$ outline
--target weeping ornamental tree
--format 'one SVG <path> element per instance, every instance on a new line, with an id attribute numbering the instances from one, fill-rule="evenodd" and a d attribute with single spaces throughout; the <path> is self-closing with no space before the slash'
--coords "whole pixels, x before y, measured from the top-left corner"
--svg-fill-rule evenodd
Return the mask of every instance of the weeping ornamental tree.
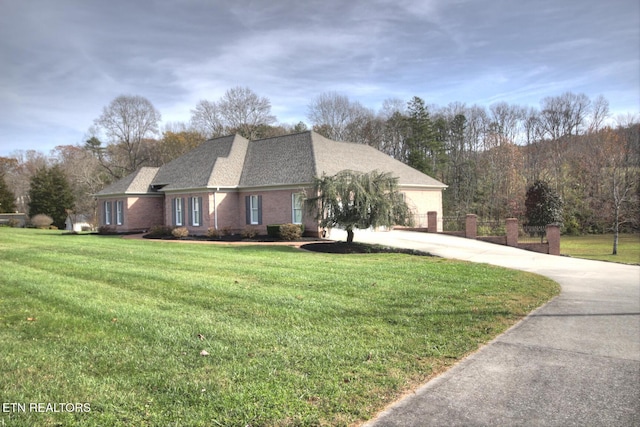
<path id="1" fill-rule="evenodd" d="M 551 224 L 562 223 L 563 203 L 561 197 L 544 181 L 537 180 L 527 189 L 525 204 L 527 221 L 529 226 L 545 226 Z"/>
<path id="2" fill-rule="evenodd" d="M 366 229 L 370 227 L 401 225 L 409 225 L 411 221 L 410 211 L 401 194 L 398 190 L 398 180 L 389 173 L 375 171 L 368 173 L 362 173 L 348 170 L 344 170 L 333 176 L 324 175 L 320 178 L 315 178 L 314 187 L 314 192 L 317 196 L 307 199 L 305 203 L 308 210 L 315 214 L 320 226 L 330 228 L 338 227 L 347 230 L 347 243 L 353 243 L 354 229 Z"/>

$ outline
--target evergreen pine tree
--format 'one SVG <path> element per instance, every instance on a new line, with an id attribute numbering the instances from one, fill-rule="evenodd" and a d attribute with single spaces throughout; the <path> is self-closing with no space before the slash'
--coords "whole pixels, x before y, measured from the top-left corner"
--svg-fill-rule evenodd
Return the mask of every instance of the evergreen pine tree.
<path id="1" fill-rule="evenodd" d="M 11 213 L 15 212 L 16 208 L 15 201 L 15 196 L 13 192 L 8 187 L 4 178 L 4 175 L 0 175 L 0 213 Z"/>
<path id="2" fill-rule="evenodd" d="M 537 180 L 527 190 L 525 203 L 528 225 L 537 226 L 545 226 L 549 224 L 562 223 L 563 203 L 561 197 L 544 181 Z"/>
<path id="3" fill-rule="evenodd" d="M 54 221 L 53 225 L 61 229 L 65 228 L 66 212 L 67 209 L 72 209 L 74 204 L 74 198 L 68 181 L 62 169 L 57 165 L 50 168 L 45 167 L 38 170 L 31 180 L 29 194 L 29 215 L 32 217 L 37 214 L 45 214 L 50 216 Z"/>

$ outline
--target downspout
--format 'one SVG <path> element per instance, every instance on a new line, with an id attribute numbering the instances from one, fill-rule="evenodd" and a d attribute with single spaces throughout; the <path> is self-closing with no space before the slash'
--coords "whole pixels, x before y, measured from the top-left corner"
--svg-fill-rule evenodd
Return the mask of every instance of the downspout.
<path id="1" fill-rule="evenodd" d="M 213 197 L 214 195 L 214 226 L 215 230 L 218 230 L 218 222 L 217 203 L 217 193 L 219 190 L 219 186 L 214 192 Z"/>

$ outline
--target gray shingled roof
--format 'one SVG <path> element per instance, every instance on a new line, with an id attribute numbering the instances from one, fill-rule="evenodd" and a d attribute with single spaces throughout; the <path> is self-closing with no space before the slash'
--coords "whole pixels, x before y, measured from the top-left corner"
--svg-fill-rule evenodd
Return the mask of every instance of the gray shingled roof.
<path id="1" fill-rule="evenodd" d="M 399 179 L 399 184 L 438 188 L 446 188 L 444 184 L 367 145 L 332 141 L 311 131 L 254 141 L 249 141 L 237 135 L 218 138 L 207 141 L 190 152 L 159 168 L 144 168 L 101 191 L 98 195 L 119 194 L 150 191 L 150 185 L 162 191 L 196 190 L 215 187 L 239 188 L 250 187 L 310 184 L 315 176 L 332 175 L 346 169 L 362 172 L 375 170 L 391 173 Z"/>
<path id="2" fill-rule="evenodd" d="M 248 144 L 247 140 L 238 135 L 233 135 L 209 140 L 197 147 L 193 150 L 161 167 L 152 183 L 155 186 L 163 186 L 162 191 L 171 190 L 200 189 L 212 186 L 237 186 L 241 172 L 244 159 Z"/>
<path id="3" fill-rule="evenodd" d="M 96 194 L 100 196 L 126 194 L 144 194 L 151 191 L 150 186 L 159 169 L 156 167 L 142 167 L 137 171 L 123 178 L 108 186 Z"/>
<path id="4" fill-rule="evenodd" d="M 285 185 L 293 185 L 313 182 L 315 170 L 313 155 L 311 132 L 305 132 L 260 140 L 251 142 L 245 159 L 244 168 L 239 184 L 240 187 Z"/>
<path id="5" fill-rule="evenodd" d="M 314 132 L 310 133 L 313 143 L 315 163 L 315 175 L 319 177 L 323 174 L 334 175 L 343 170 L 352 170 L 358 172 L 368 172 L 374 170 L 390 173 L 397 178 L 400 185 L 412 185 L 445 188 L 445 184 L 391 157 L 368 145 L 332 141 Z"/>

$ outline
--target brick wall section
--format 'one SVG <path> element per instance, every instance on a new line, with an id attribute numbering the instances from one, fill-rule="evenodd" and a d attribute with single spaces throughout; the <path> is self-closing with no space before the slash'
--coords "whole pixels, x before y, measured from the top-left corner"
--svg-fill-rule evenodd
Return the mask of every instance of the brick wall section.
<path id="1" fill-rule="evenodd" d="M 183 206 L 183 223 L 181 227 L 186 227 L 192 235 L 205 235 L 208 229 L 214 225 L 213 207 L 211 203 L 212 197 L 212 193 L 206 192 L 191 192 L 187 193 L 174 193 L 165 195 L 164 206 L 164 224 L 173 227 L 175 226 L 173 218 L 173 201 L 176 197 L 184 199 Z M 190 225 L 191 220 L 189 208 L 189 199 L 193 197 L 202 197 L 202 204 L 200 207 L 202 214 L 202 223 L 198 226 L 194 226 Z"/>
<path id="2" fill-rule="evenodd" d="M 518 246 L 518 220 L 515 218 L 508 218 L 505 220 L 506 226 L 506 245 L 516 247 Z"/>
<path id="3" fill-rule="evenodd" d="M 560 227 L 557 225 L 547 225 L 546 230 L 546 234 L 548 245 L 548 253 L 551 255 L 560 255 Z"/>
<path id="4" fill-rule="evenodd" d="M 116 232 L 126 232 L 147 230 L 153 226 L 163 224 L 163 218 L 164 214 L 163 207 L 163 195 L 156 196 L 132 196 L 126 197 L 104 198 L 100 199 L 98 208 L 100 225 L 105 225 L 105 202 L 111 202 L 112 210 L 112 220 L 110 226 L 114 228 Z M 123 201 L 124 210 L 123 214 L 123 224 L 119 225 L 115 221 L 116 201 Z"/>
<path id="5" fill-rule="evenodd" d="M 477 216 L 474 214 L 467 214 L 466 216 L 465 231 L 465 237 L 471 239 L 476 239 L 477 235 Z"/>
<path id="6" fill-rule="evenodd" d="M 127 199 L 126 208 L 123 225 L 130 230 L 147 230 L 156 225 L 161 225 L 163 220 L 163 197 L 146 197 L 131 197 Z"/>
<path id="7" fill-rule="evenodd" d="M 289 223 L 293 222 L 293 194 L 301 192 L 301 189 L 289 189 L 266 191 L 244 191 L 239 194 L 239 212 L 241 228 L 250 227 L 257 229 L 259 233 L 266 234 L 266 225 Z M 258 225 L 252 225 L 246 224 L 246 196 L 256 196 L 262 196 L 262 224 Z M 305 232 L 312 234 L 318 230 L 317 225 L 312 215 L 308 214 L 303 208 L 303 223 L 305 227 Z"/>
<path id="8" fill-rule="evenodd" d="M 434 211 L 429 211 L 428 213 L 427 211 L 428 232 L 431 233 L 437 233 L 438 231 L 438 212 Z"/>
<path id="9" fill-rule="evenodd" d="M 236 233 L 239 233 L 242 228 L 241 221 L 244 222 L 244 214 L 240 215 L 240 207 L 239 196 L 237 192 L 227 192 L 224 191 L 211 193 L 210 198 L 211 203 L 209 208 L 211 221 L 210 227 L 215 228 L 217 224 L 218 230 Z"/>
<path id="10" fill-rule="evenodd" d="M 192 235 L 205 235 L 209 228 L 215 228 L 235 234 L 241 233 L 245 228 L 253 228 L 262 234 L 266 234 L 266 226 L 272 224 L 292 223 L 292 195 L 299 192 L 299 189 L 287 189 L 283 190 L 263 191 L 246 191 L 238 193 L 232 190 L 211 192 L 168 194 L 164 202 L 164 223 L 173 227 L 172 200 L 177 197 L 185 198 L 184 212 L 185 218 L 184 225 Z M 246 224 L 246 202 L 245 197 L 253 195 L 262 196 L 262 223 L 258 225 Z M 189 225 L 189 204 L 188 199 L 192 197 L 202 197 L 202 224 L 197 227 Z M 303 219 L 305 230 L 311 233 L 317 232 L 318 228 L 312 216 L 304 212 Z"/>

